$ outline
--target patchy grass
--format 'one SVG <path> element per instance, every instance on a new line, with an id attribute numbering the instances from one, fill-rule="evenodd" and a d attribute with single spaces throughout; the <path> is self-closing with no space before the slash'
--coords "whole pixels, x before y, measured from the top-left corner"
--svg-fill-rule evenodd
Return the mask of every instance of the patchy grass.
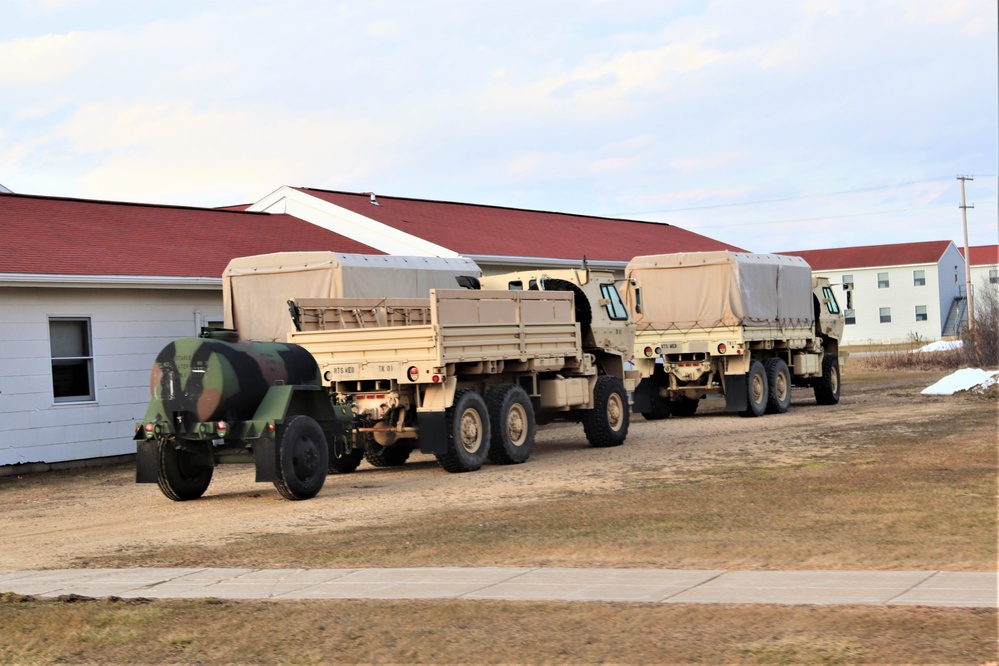
<path id="1" fill-rule="evenodd" d="M 113 664 L 190 663 L 258 664 L 399 663 L 658 663 L 831 664 L 886 663 L 980 664 L 996 658 L 994 610 L 887 607 L 799 607 L 459 601 L 298 601 L 276 602 L 126 601 L 110 599 L 71 603 L 26 598 L 15 603 L 0 603 L 0 664 L 102 663 Z"/>
<path id="2" fill-rule="evenodd" d="M 216 546 L 181 546 L 83 559 L 80 565 L 106 567 L 159 566 L 301 567 L 306 568 L 428 566 L 587 566 L 683 568 L 992 570 L 996 560 L 996 490 L 995 403 L 968 399 L 962 418 L 887 424 L 873 431 L 869 424 L 816 429 L 814 440 L 855 443 L 851 451 L 815 464 L 770 468 L 735 465 L 705 470 L 668 483 L 658 478 L 637 479 L 628 491 L 570 494 L 529 504 L 480 510 L 452 508 L 386 525 L 296 534 L 267 535 Z"/>

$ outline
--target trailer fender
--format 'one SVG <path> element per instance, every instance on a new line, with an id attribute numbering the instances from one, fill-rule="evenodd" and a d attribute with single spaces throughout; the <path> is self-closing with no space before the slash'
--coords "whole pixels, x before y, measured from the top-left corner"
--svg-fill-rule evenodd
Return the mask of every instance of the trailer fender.
<path id="1" fill-rule="evenodd" d="M 137 442 L 136 469 L 136 483 L 157 483 L 158 479 L 159 453 L 159 441 L 154 439 L 152 440 L 142 440 Z"/>
<path id="2" fill-rule="evenodd" d="M 255 482 L 274 482 L 277 477 L 276 467 L 277 463 L 276 443 L 274 438 L 261 438 L 254 441 L 253 448 L 255 471 Z"/>

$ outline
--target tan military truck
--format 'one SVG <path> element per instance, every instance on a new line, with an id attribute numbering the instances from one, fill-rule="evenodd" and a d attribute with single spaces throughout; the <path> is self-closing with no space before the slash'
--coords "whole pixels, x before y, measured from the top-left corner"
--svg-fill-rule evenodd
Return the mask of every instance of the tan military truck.
<path id="1" fill-rule="evenodd" d="M 712 393 L 725 396 L 727 411 L 749 416 L 786 412 L 790 404 L 792 386 L 812 386 L 818 404 L 837 404 L 840 396 L 839 340 L 842 336 L 844 319 L 831 285 L 826 279 L 813 277 L 807 263 L 799 257 L 719 251 L 635 257 L 626 267 L 625 300 L 637 327 L 633 362 L 643 378 L 635 392 L 633 410 L 648 419 L 693 415 L 700 399 Z"/>
<path id="2" fill-rule="evenodd" d="M 351 431 L 330 443 L 330 471 L 352 472 L 363 457 L 376 466 L 402 465 L 414 449 L 434 455 L 446 472 L 476 471 L 487 459 L 500 464 L 524 463 L 533 449 L 536 423 L 560 418 L 581 421 L 589 443 L 596 447 L 618 446 L 626 439 L 629 420 L 629 393 L 637 383 L 637 373 L 625 373 L 625 362 L 632 354 L 634 329 L 611 273 L 584 270 L 545 274 L 540 272 L 480 278 L 470 276 L 460 281 L 465 289 L 431 289 L 428 298 L 294 298 L 294 327 L 286 340 L 307 349 L 319 364 L 322 380 L 336 405 L 349 405 L 355 417 Z"/>

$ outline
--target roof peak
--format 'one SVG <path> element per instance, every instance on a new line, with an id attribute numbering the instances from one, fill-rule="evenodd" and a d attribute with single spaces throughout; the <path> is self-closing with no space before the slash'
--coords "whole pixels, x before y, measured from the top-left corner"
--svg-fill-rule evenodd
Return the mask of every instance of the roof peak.
<path id="1" fill-rule="evenodd" d="M 587 218 L 599 220 L 622 221 L 673 227 L 670 223 L 589 214 L 516 207 L 491 204 L 483 204 L 467 202 L 389 195 L 370 191 L 354 192 L 299 186 L 292 188 L 304 192 L 313 192 L 339 195 L 354 196 L 371 201 L 372 196 L 376 197 L 379 204 L 384 200 L 406 201 L 433 204 L 440 204 L 471 207 L 480 209 L 484 208 L 545 214 L 579 218 Z"/>

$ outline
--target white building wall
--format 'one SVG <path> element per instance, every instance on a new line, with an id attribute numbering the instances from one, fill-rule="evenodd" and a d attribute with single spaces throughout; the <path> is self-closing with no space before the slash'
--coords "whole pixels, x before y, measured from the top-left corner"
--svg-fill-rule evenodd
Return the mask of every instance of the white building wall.
<path id="1" fill-rule="evenodd" d="M 50 463 L 135 453 L 134 424 L 143 417 L 149 400 L 149 375 L 155 356 L 173 338 L 195 335 L 205 322 L 222 320 L 222 299 L 219 290 L 92 289 L 82 288 L 4 287 L 0 289 L 0 379 L 0 465 Z M 49 317 L 90 318 L 95 400 L 87 402 L 61 403 L 54 402 L 49 327 Z"/>
<path id="2" fill-rule="evenodd" d="M 937 264 L 845 269 L 814 271 L 816 275 L 828 277 L 833 284 L 842 284 L 844 276 L 852 276 L 854 281 L 853 306 L 856 322 L 845 326 L 843 344 L 848 345 L 904 343 L 912 340 L 933 341 L 940 339 L 951 304 L 959 295 L 961 286 L 954 276 L 963 279 L 963 258 L 952 244 Z M 916 321 L 916 306 L 926 307 L 926 321 Z M 881 323 L 881 308 L 890 308 L 891 323 Z M 887 288 L 879 288 L 878 275 L 887 272 L 889 284 Z M 915 271 L 923 271 L 925 285 L 917 286 L 914 279 Z"/>

